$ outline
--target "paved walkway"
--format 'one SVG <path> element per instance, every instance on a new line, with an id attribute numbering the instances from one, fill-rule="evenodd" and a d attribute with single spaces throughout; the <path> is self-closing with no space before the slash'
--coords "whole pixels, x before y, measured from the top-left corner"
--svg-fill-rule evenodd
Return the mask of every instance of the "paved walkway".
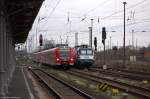
<path id="1" fill-rule="evenodd" d="M 15 71 L 14 71 L 12 80 L 8 89 L 8 93 L 6 97 L 6 99 L 34 99 L 29 86 L 26 75 L 25 75 L 23 70 L 22 67 L 16 67 Z"/>

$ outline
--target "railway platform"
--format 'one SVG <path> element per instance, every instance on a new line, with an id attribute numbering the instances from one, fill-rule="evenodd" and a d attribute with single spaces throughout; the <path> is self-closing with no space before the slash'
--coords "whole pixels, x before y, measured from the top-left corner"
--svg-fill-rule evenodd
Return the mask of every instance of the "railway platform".
<path id="1" fill-rule="evenodd" d="M 8 88 L 8 92 L 5 97 L 1 97 L 0 99 L 40 99 L 36 97 L 39 95 L 35 95 L 38 93 L 36 92 L 35 91 L 35 86 L 34 86 L 32 81 L 28 75 L 28 74 L 25 67 L 21 66 L 17 66 L 15 69 L 14 73 L 13 73 L 11 81 Z"/>
<path id="2" fill-rule="evenodd" d="M 31 95 L 32 93 L 28 90 L 30 90 L 27 80 L 26 76 L 23 70 L 23 67 L 16 67 L 14 72 L 12 76 L 12 80 L 11 81 L 8 88 L 8 92 L 6 96 L 4 97 L 11 99 L 31 99 Z"/>

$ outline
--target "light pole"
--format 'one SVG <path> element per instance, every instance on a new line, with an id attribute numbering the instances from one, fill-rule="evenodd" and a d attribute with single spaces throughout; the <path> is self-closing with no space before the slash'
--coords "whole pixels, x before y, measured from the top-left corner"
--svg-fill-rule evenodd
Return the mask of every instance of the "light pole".
<path id="1" fill-rule="evenodd" d="M 132 48 L 133 56 L 134 57 L 135 57 L 135 53 L 134 40 L 134 30 L 132 30 L 132 46 L 133 50 Z"/>
<path id="2" fill-rule="evenodd" d="M 134 50 L 134 30 L 132 30 L 132 46 Z"/>
<path id="3" fill-rule="evenodd" d="M 111 45 L 112 47 L 111 43 L 111 39 L 112 37 L 110 35 L 110 50 L 112 49 Z"/>
<path id="4" fill-rule="evenodd" d="M 95 19 L 91 19 L 91 25 L 90 38 L 90 43 L 92 49 L 92 38 L 93 26 L 93 20 Z"/>
<path id="5" fill-rule="evenodd" d="M 123 47 L 123 68 L 125 68 L 125 63 L 126 59 L 125 52 L 125 5 L 128 3 L 124 2 L 123 1 L 124 7 L 124 34 Z"/>
<path id="6" fill-rule="evenodd" d="M 111 52 L 112 54 L 112 48 L 111 39 L 112 37 L 110 35 L 110 52 L 109 50 L 110 53 L 110 62 L 112 58 L 111 57 L 112 57 Z"/>
<path id="7" fill-rule="evenodd" d="M 75 46 L 78 46 L 78 32 L 76 32 L 75 35 Z"/>
<path id="8" fill-rule="evenodd" d="M 140 31 L 136 31 L 132 30 L 132 42 L 133 52 L 133 56 L 136 56 L 137 44 L 137 38 L 136 40 L 136 44 L 134 44 L 135 42 L 134 41 L 135 35 L 134 34 L 138 32 L 142 32 L 143 33 L 147 31 L 144 30 Z"/>

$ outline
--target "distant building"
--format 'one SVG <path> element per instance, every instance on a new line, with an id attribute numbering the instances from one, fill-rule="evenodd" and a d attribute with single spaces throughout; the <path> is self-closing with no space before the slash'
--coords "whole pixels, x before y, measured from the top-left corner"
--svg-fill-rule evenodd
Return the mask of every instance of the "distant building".
<path id="1" fill-rule="evenodd" d="M 144 53 L 144 58 L 149 58 L 150 60 L 150 50 L 145 50 Z"/>
<path id="2" fill-rule="evenodd" d="M 146 60 L 150 60 L 150 47 L 146 48 L 144 47 L 140 49 L 140 57 Z"/>
<path id="3" fill-rule="evenodd" d="M 68 44 L 56 44 L 56 47 L 68 47 Z"/>

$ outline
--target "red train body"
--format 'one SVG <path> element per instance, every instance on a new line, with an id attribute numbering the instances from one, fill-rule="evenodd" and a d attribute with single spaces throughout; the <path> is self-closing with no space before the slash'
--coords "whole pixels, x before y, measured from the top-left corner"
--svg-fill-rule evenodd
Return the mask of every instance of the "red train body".
<path id="1" fill-rule="evenodd" d="M 58 48 L 54 48 L 39 52 L 35 53 L 34 52 L 33 59 L 36 63 L 37 62 L 45 64 L 54 65 L 54 66 L 57 65 L 61 65 L 65 66 L 74 65 L 74 48 L 62 48 L 56 47 Z"/>

